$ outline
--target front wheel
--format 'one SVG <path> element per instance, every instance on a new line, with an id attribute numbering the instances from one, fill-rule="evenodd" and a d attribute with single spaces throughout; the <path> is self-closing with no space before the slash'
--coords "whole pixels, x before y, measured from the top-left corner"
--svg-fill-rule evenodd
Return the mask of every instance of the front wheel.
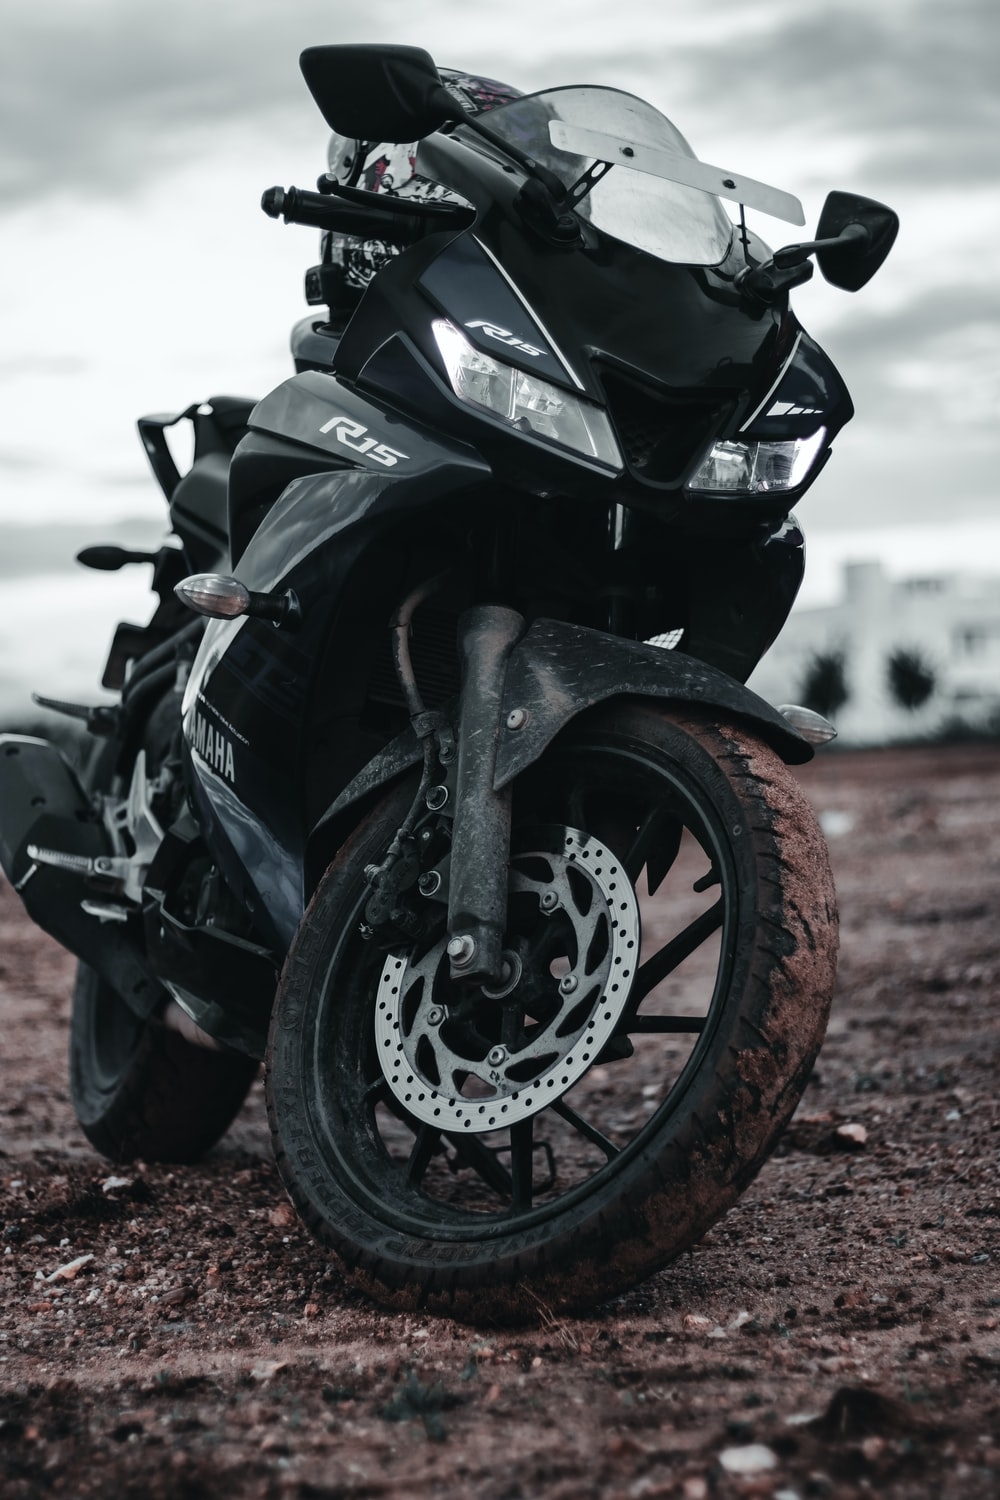
<path id="1" fill-rule="evenodd" d="M 561 1310 L 585 1308 L 644 1279 L 702 1236 L 752 1180 L 796 1106 L 822 1040 L 836 971 L 836 909 L 826 847 L 806 798 L 782 762 L 747 731 L 640 704 L 618 703 L 575 722 L 516 784 L 504 980 L 492 988 L 449 978 L 443 910 L 429 900 L 421 938 L 384 952 L 358 932 L 365 901 L 364 867 L 382 856 L 412 797 L 412 786 L 397 787 L 354 833 L 320 883 L 287 961 L 272 1023 L 267 1074 L 269 1115 L 282 1179 L 307 1224 L 340 1258 L 353 1281 L 383 1302 L 470 1317 L 523 1318 L 543 1304 Z M 429 849 L 445 835 L 441 815 L 428 812 L 423 829 Z"/>

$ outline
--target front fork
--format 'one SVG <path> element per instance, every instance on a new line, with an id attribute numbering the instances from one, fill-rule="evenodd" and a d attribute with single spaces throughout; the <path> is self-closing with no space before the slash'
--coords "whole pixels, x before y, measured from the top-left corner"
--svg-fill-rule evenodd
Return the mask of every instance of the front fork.
<path id="1" fill-rule="evenodd" d="M 472 977 L 497 984 L 502 980 L 502 939 L 506 927 L 508 874 L 511 827 L 511 785 L 497 791 L 494 787 L 508 657 L 526 625 L 522 615 L 502 606 L 482 605 L 467 610 L 458 621 L 462 676 L 457 729 L 458 754 L 450 868 L 447 947 L 453 979 Z"/>
<path id="2" fill-rule="evenodd" d="M 511 784 L 495 790 L 498 749 L 503 728 L 512 726 L 502 718 L 507 668 L 511 652 L 523 633 L 525 622 L 518 613 L 500 606 L 476 606 L 459 618 L 458 632 L 462 679 L 454 728 L 437 713 L 424 710 L 406 645 L 411 615 L 427 589 L 411 594 L 394 619 L 397 673 L 409 707 L 412 727 L 423 747 L 424 769 L 414 801 L 381 862 L 365 870 L 369 891 L 362 933 L 389 943 L 411 941 L 424 926 L 409 900 L 414 885 L 424 897 L 447 903 L 448 954 L 452 978 L 501 983 L 505 979 L 501 943 L 506 929 L 508 872 L 511 829 Z M 427 841 L 428 830 L 415 834 L 423 809 L 439 810 L 450 823 L 450 844 L 438 867 L 421 870 L 420 845 Z M 435 761 L 446 771 L 446 781 L 432 786 Z"/>

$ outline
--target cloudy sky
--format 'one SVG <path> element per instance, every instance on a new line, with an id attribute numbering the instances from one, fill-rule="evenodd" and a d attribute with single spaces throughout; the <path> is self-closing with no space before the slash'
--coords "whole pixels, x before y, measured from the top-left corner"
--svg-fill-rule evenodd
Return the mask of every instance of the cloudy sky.
<path id="1" fill-rule="evenodd" d="M 1000 406 L 1000 283 L 997 278 L 1000 9 L 995 0 L 866 0 L 599 0 L 511 0 L 489 7 L 467 0 L 370 0 L 365 6 L 308 0 L 0 0 L 0 689 L 13 641 L 42 640 L 49 606 L 24 568 L 71 549 L 85 522 L 135 519 L 155 537 L 162 513 L 133 430 L 139 412 L 175 409 L 219 391 L 258 396 L 288 374 L 287 329 L 303 312 L 301 274 L 315 256 L 314 232 L 269 222 L 258 210 L 260 191 L 274 182 L 310 186 L 324 165 L 326 129 L 297 72 L 298 51 L 317 42 L 382 40 L 423 44 L 439 62 L 503 78 L 525 89 L 576 82 L 605 82 L 647 97 L 676 121 L 703 159 L 784 187 L 802 199 L 812 228 L 829 188 L 853 189 L 893 205 L 903 221 L 898 245 L 877 279 L 854 297 L 815 281 L 795 294 L 796 312 L 841 368 L 859 411 L 799 515 L 811 537 L 815 594 L 839 558 L 866 549 L 898 567 L 931 565 L 937 559 L 1000 571 L 997 410 Z M 92 614 L 127 606 L 140 579 L 64 575 L 61 607 Z M 802 236 L 758 215 L 753 223 L 772 244 Z M 5 527 L 45 528 L 14 550 Z"/>

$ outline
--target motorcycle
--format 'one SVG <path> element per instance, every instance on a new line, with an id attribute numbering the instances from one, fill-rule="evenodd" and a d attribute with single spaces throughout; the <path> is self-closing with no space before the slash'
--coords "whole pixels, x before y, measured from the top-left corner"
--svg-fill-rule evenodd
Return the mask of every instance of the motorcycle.
<path id="1" fill-rule="evenodd" d="M 353 1283 L 387 1305 L 503 1319 L 585 1307 L 642 1281 L 700 1238 L 753 1179 L 798 1103 L 823 1037 L 836 972 L 837 908 L 824 839 L 793 773 L 834 730 L 808 709 L 765 704 L 744 683 L 785 622 L 802 578 L 805 540 L 793 513 L 854 410 L 839 373 L 790 312 L 788 295 L 819 267 L 832 284 L 857 291 L 884 262 L 897 216 L 871 199 L 831 192 L 813 239 L 770 252 L 746 224 L 747 207 L 804 224 L 792 195 L 699 161 L 678 131 L 651 105 L 612 88 L 556 87 L 473 114 L 420 48 L 323 45 L 302 54 L 303 76 L 329 127 L 370 154 L 374 142 L 417 142 L 417 173 L 442 191 L 408 196 L 323 177 L 316 192 L 270 188 L 261 205 L 271 217 L 393 247 L 349 319 L 337 318 L 329 258 L 306 277 L 313 314 L 292 334 L 296 373 L 258 403 L 229 396 L 138 422 L 143 445 L 169 505 L 170 534 L 155 554 L 91 547 L 78 560 L 104 570 L 149 562 L 157 604 L 146 626 L 119 625 L 103 673 L 114 704 L 39 703 L 80 720 L 89 754 L 79 773 L 50 741 L 10 734 L 0 737 L 0 863 L 31 917 L 80 959 L 71 1009 L 72 1103 L 88 1140 L 109 1159 L 192 1160 L 231 1123 L 262 1063 L 277 1165 L 292 1203 Z M 195 457 L 182 476 L 168 434 L 191 423 Z"/>

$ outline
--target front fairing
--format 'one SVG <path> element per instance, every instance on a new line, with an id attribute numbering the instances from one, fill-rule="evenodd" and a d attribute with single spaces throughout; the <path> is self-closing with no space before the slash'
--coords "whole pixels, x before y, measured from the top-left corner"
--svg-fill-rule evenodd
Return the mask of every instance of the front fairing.
<path id="1" fill-rule="evenodd" d="M 568 248 L 550 243 L 526 224 L 517 200 L 525 179 L 476 145 L 436 135 L 420 145 L 420 170 L 454 187 L 480 211 L 476 225 L 459 238 L 482 244 L 514 285 L 514 296 L 529 305 L 566 354 L 583 389 L 595 400 L 604 398 L 595 363 L 606 358 L 665 386 L 679 388 L 720 385 L 729 392 L 753 376 L 754 362 L 764 360 L 780 323 L 779 313 L 748 314 L 732 283 L 745 258 L 731 230 L 712 239 L 720 258 L 712 265 L 671 261 L 609 233 L 581 216 L 582 241 Z M 447 247 L 440 253 L 436 270 L 419 278 L 439 306 L 446 302 L 449 276 L 461 252 L 450 256 Z M 451 295 L 468 294 L 468 278 L 459 271 Z M 530 370 L 534 363 L 513 351 L 512 362 Z M 766 248 L 751 237 L 751 250 L 762 256 Z M 480 296 L 495 296 L 499 290 L 482 287 Z M 489 317 L 494 310 L 486 304 L 479 315 Z M 472 341 L 490 346 L 472 331 Z"/>
<path id="2" fill-rule="evenodd" d="M 458 235 L 438 236 L 402 254 L 375 278 L 342 340 L 335 367 L 347 380 L 358 381 L 373 395 L 421 415 L 481 449 L 498 477 L 538 493 L 558 491 L 646 508 L 691 529 L 722 525 L 737 530 L 789 512 L 802 493 L 703 503 L 685 493 L 684 484 L 712 439 L 738 431 L 780 376 L 800 329 L 785 307 L 751 308 L 733 283 L 745 261 L 743 245 L 735 240 L 718 266 L 677 265 L 585 224 L 581 242 L 569 248 L 549 243 L 525 222 L 517 201 L 523 178 L 489 151 L 440 135 L 421 144 L 420 166 L 474 204 L 479 215 L 474 227 Z M 624 459 L 619 473 L 598 475 L 571 457 L 498 430 L 453 401 L 430 327 L 436 315 L 450 319 L 482 351 L 608 408 Z M 849 399 L 832 366 L 817 349 L 814 363 L 824 363 L 828 441 L 850 415 Z M 759 260 L 766 248 L 750 236 L 750 253 Z"/>
<path id="3" fill-rule="evenodd" d="M 700 164 L 679 132 L 652 107 L 617 90 L 573 87 L 526 97 L 490 112 L 489 129 L 529 155 L 567 190 L 585 183 L 574 212 L 578 233 L 567 240 L 545 232 L 524 191 L 540 186 L 498 146 L 459 124 L 419 143 L 416 174 L 428 191 L 435 185 L 473 206 L 478 218 L 469 231 L 435 236 L 395 258 L 375 277 L 342 340 L 334 366 L 343 378 L 479 448 L 500 480 L 538 494 L 563 493 L 655 510 L 662 518 L 696 531 L 723 526 L 735 531 L 788 514 L 826 458 L 832 437 L 852 414 L 849 398 L 833 367 L 818 348 L 805 342 L 785 300 L 768 307 L 741 294 L 738 274 L 767 256 L 768 248 L 726 214 L 716 193 L 690 184 L 711 179 L 768 208 L 799 204 L 781 191 Z M 538 378 L 609 412 L 622 460 L 612 474 L 522 429 L 518 434 L 457 400 L 431 323 L 443 317 L 486 358 Z M 709 495 L 686 488 L 715 441 L 736 440 L 769 392 L 786 377 L 797 339 L 800 360 L 809 350 L 808 395 L 823 433 L 823 452 L 802 484 L 778 494 Z M 592 182 L 594 163 L 568 149 L 574 141 L 586 141 L 592 123 L 606 150 L 643 161 L 643 171 L 618 164 Z"/>

